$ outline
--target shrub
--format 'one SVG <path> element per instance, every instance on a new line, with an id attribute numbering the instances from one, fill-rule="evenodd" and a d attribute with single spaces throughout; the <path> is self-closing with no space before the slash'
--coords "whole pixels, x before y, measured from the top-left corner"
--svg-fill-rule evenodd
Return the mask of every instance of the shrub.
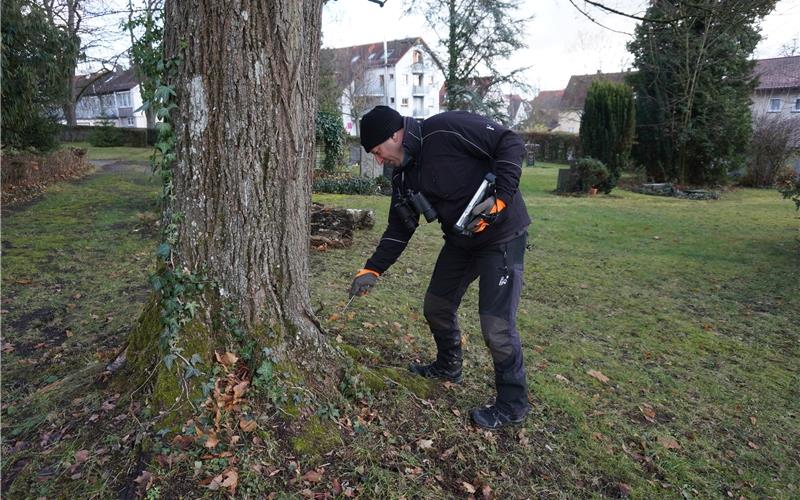
<path id="1" fill-rule="evenodd" d="M 324 158 L 322 168 L 328 172 L 333 172 L 342 161 L 345 148 L 345 132 L 342 124 L 341 117 L 338 113 L 318 112 L 316 116 L 316 138 L 324 143 Z"/>
<path id="2" fill-rule="evenodd" d="M 599 188 L 607 183 L 610 175 L 609 170 L 602 162 L 596 159 L 588 157 L 584 157 L 576 161 L 575 167 L 578 177 L 578 182 L 575 189 L 579 191 L 587 192 L 592 188 Z"/>
<path id="3" fill-rule="evenodd" d="M 371 195 L 377 194 L 379 190 L 375 181 L 365 177 L 326 176 L 314 179 L 313 188 L 313 192 L 337 194 L 348 194 Z"/>
<path id="4" fill-rule="evenodd" d="M 89 136 L 88 140 L 91 145 L 99 147 L 106 147 L 123 146 L 125 143 L 125 135 L 122 129 L 116 127 L 107 121 L 96 127 Z"/>
<path id="5" fill-rule="evenodd" d="M 561 163 L 567 163 L 573 158 L 580 156 L 580 145 L 579 136 L 575 134 L 562 132 L 517 132 L 526 144 L 526 149 L 528 154 L 526 159 L 529 166 L 534 164 L 534 160 L 537 161 Z"/>
<path id="6" fill-rule="evenodd" d="M 795 204 L 797 210 L 800 210 L 800 174 L 793 171 L 789 171 L 787 170 L 780 176 L 776 182 L 779 191 L 783 196 L 785 198 L 790 198 Z"/>
<path id="7" fill-rule="evenodd" d="M 748 149 L 747 170 L 740 183 L 747 186 L 758 187 L 772 187 L 785 171 L 790 169 L 788 164 L 796 146 L 800 140 L 800 117 L 785 118 L 779 115 L 762 114 L 756 118 L 753 129 L 753 134 Z"/>
<path id="8" fill-rule="evenodd" d="M 392 181 L 387 177 L 382 175 L 373 179 L 377 189 L 381 194 L 386 195 L 391 195 L 392 189 Z"/>
<path id="9" fill-rule="evenodd" d="M 580 126 L 580 137 L 583 154 L 601 160 L 608 169 L 608 177 L 596 187 L 607 194 L 612 190 L 624 169 L 629 166 L 635 127 L 635 108 L 632 89 L 624 84 L 617 84 L 606 81 L 593 81 L 588 90 Z"/>

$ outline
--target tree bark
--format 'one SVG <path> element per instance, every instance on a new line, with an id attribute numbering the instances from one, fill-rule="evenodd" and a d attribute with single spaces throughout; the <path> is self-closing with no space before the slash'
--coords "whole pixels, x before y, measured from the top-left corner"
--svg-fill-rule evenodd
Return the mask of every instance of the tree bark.
<path id="1" fill-rule="evenodd" d="M 264 329 L 287 340 L 292 346 L 312 347 L 320 353 L 326 346 L 310 305 L 308 273 L 309 219 L 315 132 L 314 125 L 319 56 L 322 0 L 218 1 L 205 0 L 185 1 L 167 1 L 165 15 L 165 55 L 179 61 L 175 84 L 177 107 L 171 114 L 177 140 L 174 173 L 174 212 L 182 214 L 175 251 L 178 266 L 202 272 L 219 284 L 221 296 L 235 304 L 248 330 L 254 333 Z"/>

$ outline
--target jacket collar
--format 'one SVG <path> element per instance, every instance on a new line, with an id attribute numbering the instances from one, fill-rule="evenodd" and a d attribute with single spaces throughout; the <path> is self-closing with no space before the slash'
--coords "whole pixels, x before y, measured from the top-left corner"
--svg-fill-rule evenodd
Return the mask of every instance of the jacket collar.
<path id="1" fill-rule="evenodd" d="M 422 145 L 422 134 L 420 122 L 411 117 L 403 117 L 404 123 L 404 136 L 402 144 L 405 156 L 402 167 L 404 168 L 418 159 Z"/>

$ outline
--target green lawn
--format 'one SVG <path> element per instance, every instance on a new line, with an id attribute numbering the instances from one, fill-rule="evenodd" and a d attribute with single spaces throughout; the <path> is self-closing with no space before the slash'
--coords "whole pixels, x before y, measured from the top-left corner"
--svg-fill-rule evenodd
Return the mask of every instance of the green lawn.
<path id="1" fill-rule="evenodd" d="M 71 147 L 87 149 L 87 155 L 90 160 L 123 160 L 146 161 L 150 160 L 154 150 L 152 147 L 143 148 L 122 146 L 116 147 L 99 147 L 90 145 L 88 142 L 64 142 L 61 147 Z"/>
<path id="2" fill-rule="evenodd" d="M 629 495 L 634 498 L 800 497 L 800 333 L 800 250 L 798 212 L 774 191 L 744 189 L 725 192 L 719 201 L 695 201 L 650 197 L 623 191 L 591 198 L 553 196 L 557 165 L 525 169 L 521 186 L 534 222 L 530 230 L 533 247 L 526 257 L 526 283 L 518 315 L 534 410 L 523 426 L 494 433 L 478 432 L 467 423 L 468 408 L 483 403 L 492 392 L 491 362 L 480 335 L 475 286 L 466 295 L 459 313 L 466 340 L 464 384 L 437 388 L 431 398 L 420 397 L 399 386 L 387 392 L 376 392 L 339 406 L 344 445 L 318 460 L 290 458 L 287 451 L 239 446 L 234 458 L 192 458 L 184 462 L 147 466 L 162 497 L 211 495 L 198 481 L 234 464 L 239 468 L 239 495 L 262 496 L 271 491 L 332 491 L 334 479 L 366 497 L 450 498 L 488 487 L 499 498 L 546 497 L 566 498 Z M 94 385 L 84 394 L 70 395 L 60 407 L 42 401 L 46 386 L 85 366 L 109 360 L 122 342 L 144 299 L 156 240 L 152 222 L 157 185 L 143 173 L 100 172 L 81 182 L 56 186 L 39 202 L 3 216 L 3 347 L 14 346 L 3 354 L 3 491 L 35 497 L 62 494 L 116 496 L 136 477 L 139 457 L 169 456 L 170 436 L 156 440 L 155 430 L 101 408 L 113 390 Z M 332 342 L 357 347 L 373 367 L 404 367 L 410 360 L 427 358 L 435 352 L 420 309 L 425 288 L 442 241 L 436 225 L 421 226 L 404 255 L 368 296 L 356 299 L 342 318 L 348 284 L 378 242 L 388 210 L 388 197 L 317 195 L 313 199 L 330 205 L 375 209 L 379 223 L 373 230 L 357 232 L 352 249 L 311 252 L 312 303 Z M 92 452 L 79 480 L 70 480 L 75 451 L 86 448 Z M 320 482 L 298 481 L 292 466 L 305 473 L 313 465 L 324 472 Z M 252 472 L 254 462 L 277 470 L 274 475 Z M 23 410 L 33 402 L 43 409 L 32 417 Z M 56 442 L 44 434 L 59 430 L 65 437 Z M 157 451 L 139 454 L 152 438 Z M 590 369 L 603 373 L 606 383 L 588 374 Z"/>
<path id="3" fill-rule="evenodd" d="M 459 431 L 453 436 L 442 435 L 474 458 L 476 470 L 465 467 L 463 480 L 480 471 L 504 471 L 514 478 L 502 486 L 506 494 L 521 496 L 570 492 L 565 495 L 618 494 L 620 482 L 631 486 L 633 497 L 688 496 L 712 497 L 728 495 L 791 497 L 800 495 L 800 442 L 798 422 L 800 407 L 800 250 L 797 211 L 774 191 L 741 189 L 725 193 L 720 201 L 695 201 L 650 197 L 623 191 L 591 198 L 553 196 L 557 166 L 526 169 L 521 186 L 534 221 L 530 231 L 533 248 L 526 256 L 526 283 L 518 318 L 536 411 L 524 428 L 533 444 L 528 448 L 506 442 L 496 454 L 473 432 L 463 442 L 458 419 L 446 410 L 455 407 L 463 414 L 490 394 L 491 362 L 479 332 L 476 286 L 471 289 L 461 307 L 462 326 L 469 337 L 464 387 L 441 403 L 445 420 Z M 423 226 L 399 262 L 382 279 L 376 292 L 353 303 L 354 319 L 327 323 L 351 343 L 379 345 L 386 358 L 397 364 L 435 352 L 420 313 L 422 297 L 441 242 L 439 228 Z M 312 255 L 315 295 L 333 311 L 344 302 L 343 288 L 352 273 L 363 265 L 383 229 L 383 224 L 358 239 L 352 251 Z M 386 219 L 388 200 L 320 194 L 317 201 L 340 206 L 376 208 L 379 222 Z M 434 436 L 442 425 L 436 418 L 421 426 Z M 597 369 L 610 379 L 605 384 L 586 374 Z M 664 449 L 669 437 L 676 440 L 681 449 Z M 520 441 L 514 433 L 506 431 L 500 440 Z M 382 321 L 390 323 L 370 330 L 361 325 Z M 400 322 L 400 334 L 391 324 Z"/>

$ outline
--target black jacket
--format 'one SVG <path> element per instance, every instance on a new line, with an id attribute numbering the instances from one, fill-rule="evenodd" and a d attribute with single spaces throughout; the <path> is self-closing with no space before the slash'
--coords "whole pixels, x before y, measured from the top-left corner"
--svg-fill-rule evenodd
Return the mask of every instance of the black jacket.
<path id="1" fill-rule="evenodd" d="M 403 147 L 412 159 L 405 166 L 394 170 L 392 182 L 393 192 L 387 227 L 374 253 L 364 267 L 382 273 L 394 263 L 405 248 L 414 231 L 404 225 L 395 207 L 407 190 L 423 193 L 436 211 L 446 240 L 463 248 L 477 249 L 511 240 L 524 232 L 531 221 L 522 197 L 518 190 L 522 162 L 525 154 L 524 144 L 520 137 L 510 130 L 481 116 L 465 112 L 443 112 L 420 123 L 408 117 L 404 118 L 404 134 Z M 488 172 L 496 174 L 495 196 L 507 204 L 496 221 L 483 231 L 471 237 L 455 234 L 453 227 Z"/>

